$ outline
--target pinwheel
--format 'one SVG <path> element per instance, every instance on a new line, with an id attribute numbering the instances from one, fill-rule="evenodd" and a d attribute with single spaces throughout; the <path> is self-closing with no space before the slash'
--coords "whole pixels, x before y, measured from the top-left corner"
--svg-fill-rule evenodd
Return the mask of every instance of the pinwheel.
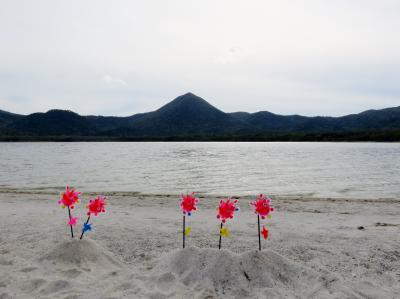
<path id="1" fill-rule="evenodd" d="M 72 218 L 71 210 L 74 209 L 75 204 L 79 203 L 79 197 L 82 193 L 77 191 L 73 188 L 70 189 L 69 186 L 66 186 L 66 189 L 64 193 L 61 193 L 61 198 L 62 199 L 58 200 L 58 204 L 62 206 L 62 208 L 63 208 L 67 207 L 68 209 L 69 220 L 68 225 L 70 226 L 71 234 L 71 238 L 75 237 L 74 236 L 73 231 L 73 226 L 77 224 L 76 223 L 77 218 L 73 217 Z"/>
<path id="2" fill-rule="evenodd" d="M 268 233 L 269 233 L 268 229 L 266 229 L 263 225 L 263 228 L 261 232 L 261 233 L 266 241 L 267 238 L 268 240 Z"/>
<path id="3" fill-rule="evenodd" d="M 189 227 L 185 228 L 186 224 L 186 223 L 185 219 L 186 215 L 191 216 L 193 212 L 197 210 L 197 206 L 198 200 L 195 196 L 194 192 L 191 193 L 186 195 L 187 196 L 181 195 L 181 197 L 180 206 L 182 210 L 183 214 L 183 228 L 182 232 L 183 242 L 183 248 L 185 248 L 185 237 L 189 235 L 191 231 L 191 227 Z"/>
<path id="4" fill-rule="evenodd" d="M 259 246 L 259 250 L 261 250 L 261 233 L 266 240 L 268 237 L 268 231 L 264 226 L 262 232 L 260 232 L 260 216 L 262 220 L 263 219 L 267 218 L 265 217 L 271 218 L 271 217 L 270 213 L 274 211 L 274 209 L 271 205 L 271 199 L 266 197 L 266 195 L 262 194 L 260 194 L 255 201 L 254 201 L 250 203 L 253 207 L 256 214 L 257 214 L 258 224 L 258 234 Z"/>
<path id="5" fill-rule="evenodd" d="M 71 217 L 69 222 L 67 223 L 71 226 L 76 226 L 77 222 L 77 219 L 79 218 L 75 217 Z"/>
<path id="6" fill-rule="evenodd" d="M 105 208 L 106 202 L 106 197 L 100 196 L 99 195 L 96 199 L 92 199 L 90 200 L 88 205 L 87 206 L 88 211 L 87 214 L 88 217 L 86 221 L 83 226 L 82 231 L 80 238 L 81 239 L 82 239 L 85 232 L 87 231 L 91 231 L 92 229 L 92 225 L 90 224 L 89 223 L 91 215 L 97 216 L 101 213 L 102 213 L 106 212 Z"/>
<path id="7" fill-rule="evenodd" d="M 227 219 L 233 219 L 235 212 L 239 211 L 239 208 L 235 205 L 237 204 L 237 200 L 233 200 L 232 202 L 230 198 L 225 199 L 227 200 L 222 200 L 220 201 L 218 211 L 217 218 L 221 220 L 220 226 L 219 241 L 219 249 L 221 249 L 221 246 L 222 236 L 227 237 L 231 234 L 230 233 L 227 227 L 223 227 L 223 224 L 225 224 Z"/>

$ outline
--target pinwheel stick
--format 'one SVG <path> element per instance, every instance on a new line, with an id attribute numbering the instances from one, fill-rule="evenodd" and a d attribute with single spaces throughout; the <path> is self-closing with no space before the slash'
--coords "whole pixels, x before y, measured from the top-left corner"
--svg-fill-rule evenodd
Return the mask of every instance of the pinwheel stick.
<path id="1" fill-rule="evenodd" d="M 259 251 L 261 251 L 261 240 L 260 225 L 260 217 L 258 213 L 258 235 L 259 247 Z"/>
<path id="2" fill-rule="evenodd" d="M 84 225 L 84 227 L 89 223 L 90 217 L 90 213 Z M 81 239 L 82 239 L 85 232 L 85 230 L 83 227 L 82 232 L 80 238 Z"/>
<path id="3" fill-rule="evenodd" d="M 219 241 L 219 249 L 221 249 L 222 234 L 222 232 L 221 232 L 223 227 L 223 223 L 221 222 L 220 228 Z"/>
<path id="4" fill-rule="evenodd" d="M 185 215 L 183 215 L 183 235 L 182 233 L 183 239 L 183 248 L 185 248 Z"/>
<path id="5" fill-rule="evenodd" d="M 73 229 L 71 222 L 71 213 L 70 208 L 68 205 L 68 210 L 70 223 L 71 237 L 72 238 L 74 238 Z"/>

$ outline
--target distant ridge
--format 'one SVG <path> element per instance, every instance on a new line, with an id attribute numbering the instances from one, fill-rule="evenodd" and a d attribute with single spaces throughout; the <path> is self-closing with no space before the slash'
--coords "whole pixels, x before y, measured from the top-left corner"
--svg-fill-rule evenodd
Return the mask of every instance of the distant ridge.
<path id="1" fill-rule="evenodd" d="M 226 113 L 216 108 L 205 100 L 191 93 L 187 93 L 178 97 L 155 111 L 133 115 L 128 117 L 96 116 L 82 116 L 72 111 L 60 110 L 51 110 L 45 113 L 35 113 L 28 115 L 20 115 L 0 110 L 0 140 L 16 141 L 33 140 L 64 140 L 68 141 L 81 140 L 175 140 L 204 141 L 208 140 L 235 141 L 400 141 L 400 107 L 396 107 L 377 110 L 369 110 L 358 114 L 354 114 L 341 117 L 309 117 L 297 115 L 282 116 L 266 111 L 252 113 L 242 112 Z"/>

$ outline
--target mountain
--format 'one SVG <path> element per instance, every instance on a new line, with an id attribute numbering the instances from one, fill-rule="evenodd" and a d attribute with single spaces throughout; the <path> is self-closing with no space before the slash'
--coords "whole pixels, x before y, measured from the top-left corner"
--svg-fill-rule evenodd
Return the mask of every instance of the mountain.
<path id="1" fill-rule="evenodd" d="M 255 128 L 257 128 L 262 131 L 276 131 L 289 132 L 297 129 L 308 121 L 308 117 L 301 116 L 295 115 L 285 116 L 274 114 L 270 112 L 266 111 L 259 111 L 261 112 L 251 113 L 241 112 L 231 113 L 231 115 L 240 120 L 250 125 Z"/>
<path id="2" fill-rule="evenodd" d="M 19 132 L 30 135 L 41 136 L 73 135 L 81 135 L 85 136 L 95 134 L 96 132 L 88 119 L 71 111 L 59 110 L 51 110 L 45 113 L 34 113 L 19 119 L 8 125 L 8 128 L 15 132 Z"/>
<path id="3" fill-rule="evenodd" d="M 186 93 L 158 109 L 152 112 L 136 114 L 128 117 L 98 116 L 82 116 L 71 111 L 61 110 L 51 110 L 45 113 L 35 113 L 28 115 L 20 115 L 0 110 L 0 140 L 227 140 L 272 141 L 279 140 L 342 141 L 346 140 L 353 141 L 369 140 L 380 141 L 400 141 L 400 107 L 396 107 L 377 110 L 369 110 L 358 114 L 354 114 L 341 117 L 309 117 L 297 115 L 280 115 L 265 111 L 253 113 L 242 112 L 226 113 L 216 108 L 203 99 L 191 93 Z"/>
<path id="4" fill-rule="evenodd" d="M 247 123 L 263 131 L 276 132 L 306 132 L 310 133 L 333 132 L 353 132 L 373 130 L 398 130 L 400 127 L 400 107 L 396 107 L 379 110 L 369 110 L 358 114 L 354 114 L 341 117 L 308 117 L 297 115 L 292 115 L 284 116 L 275 114 L 265 111 L 257 112 L 252 114 L 243 112 L 230 113 L 231 115 L 242 121 Z"/>
<path id="5" fill-rule="evenodd" d="M 1 110 L 0 111 L 0 127 L 11 123 L 23 117 L 23 115 L 16 114 Z"/>
<path id="6" fill-rule="evenodd" d="M 188 93 L 178 97 L 171 102 L 152 112 L 132 117 L 124 126 L 124 135 L 129 136 L 182 136 L 193 135 L 216 134 L 236 133 L 250 128 L 243 122 L 219 110 L 203 99 L 191 93 Z M 118 133 L 119 128 L 113 131 L 113 135 Z"/>

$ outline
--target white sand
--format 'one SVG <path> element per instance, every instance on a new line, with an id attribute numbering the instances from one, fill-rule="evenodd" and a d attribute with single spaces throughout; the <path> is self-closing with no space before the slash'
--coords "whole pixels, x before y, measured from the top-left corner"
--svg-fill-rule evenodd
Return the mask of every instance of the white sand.
<path id="1" fill-rule="evenodd" d="M 270 230 L 270 239 L 263 241 L 264 251 L 257 252 L 256 217 L 248 206 L 249 199 L 239 198 L 241 211 L 237 218 L 228 223 L 232 236 L 223 240 L 223 250 L 217 250 L 218 240 L 218 222 L 215 216 L 218 199 L 201 199 L 199 212 L 188 218 L 187 225 L 192 227 L 192 232 L 187 241 L 187 248 L 181 251 L 181 216 L 177 204 L 178 198 L 163 196 L 124 196 L 117 194 L 111 197 L 106 214 L 93 219 L 93 229 L 82 241 L 70 239 L 66 211 L 57 206 L 57 197 L 44 194 L 26 194 L 4 193 L 0 195 L 0 298 L 161 298 L 400 298 L 400 200 L 379 200 L 275 199 L 274 204 L 277 210 L 272 220 L 263 221 Z M 84 219 L 84 204 L 76 207 L 81 224 Z"/>

